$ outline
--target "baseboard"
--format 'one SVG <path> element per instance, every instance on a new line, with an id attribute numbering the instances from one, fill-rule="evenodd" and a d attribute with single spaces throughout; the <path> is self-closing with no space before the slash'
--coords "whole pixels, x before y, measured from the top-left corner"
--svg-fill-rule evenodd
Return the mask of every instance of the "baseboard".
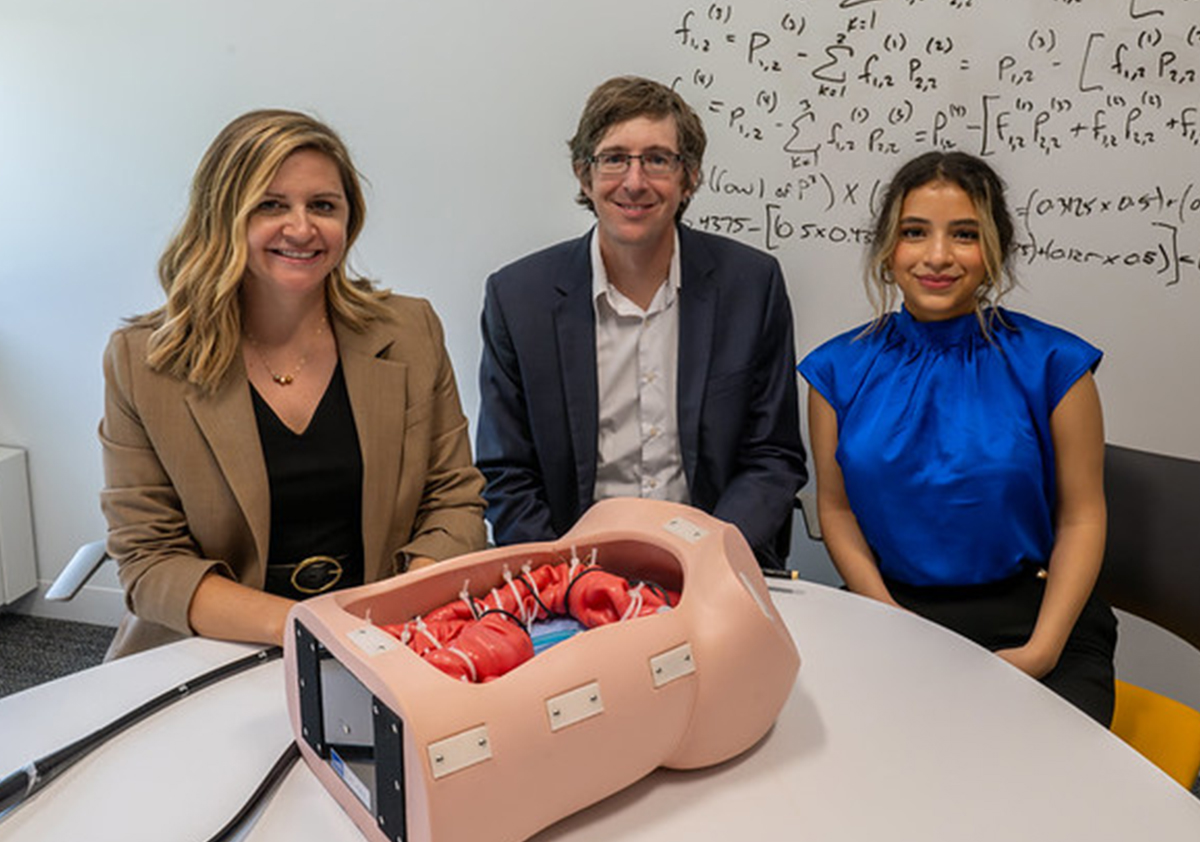
<path id="1" fill-rule="evenodd" d="M 108 587 L 100 585 L 85 585 L 70 601 L 48 601 L 43 595 L 53 582 L 40 581 L 36 590 L 13 603 L 9 610 L 33 616 L 110 626 L 117 626 L 125 612 L 123 591 L 118 587 Z"/>

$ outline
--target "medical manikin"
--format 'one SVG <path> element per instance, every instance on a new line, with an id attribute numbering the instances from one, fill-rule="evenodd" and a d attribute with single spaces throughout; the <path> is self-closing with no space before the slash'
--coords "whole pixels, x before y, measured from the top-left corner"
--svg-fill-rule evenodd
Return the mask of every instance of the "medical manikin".
<path id="1" fill-rule="evenodd" d="M 794 645 L 775 608 L 751 549 L 736 528 L 687 506 L 648 500 L 613 499 L 596 504 L 561 540 L 484 550 L 393 579 L 300 602 L 290 614 L 285 654 L 290 714 L 305 761 L 369 839 L 408 842 L 516 842 L 642 778 L 656 768 L 691 769 L 719 763 L 751 747 L 767 733 L 792 687 L 800 661 Z"/>

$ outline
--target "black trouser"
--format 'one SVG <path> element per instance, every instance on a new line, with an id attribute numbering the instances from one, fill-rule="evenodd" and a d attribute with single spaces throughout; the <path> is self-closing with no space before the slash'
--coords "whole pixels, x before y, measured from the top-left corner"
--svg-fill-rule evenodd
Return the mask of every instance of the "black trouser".
<path id="1" fill-rule="evenodd" d="M 1010 579 L 984 585 L 945 587 L 920 587 L 887 580 L 890 592 L 900 604 L 923 617 L 952 630 L 993 651 L 1022 646 L 1032 634 L 1045 589 L 1045 579 L 1037 576 L 1037 568 L 1031 567 Z M 1056 667 L 1041 680 L 1044 684 L 1106 727 L 1111 724 L 1114 702 L 1114 654 L 1116 642 L 1116 619 L 1108 605 L 1093 593 L 1084 608 L 1066 644 Z"/>

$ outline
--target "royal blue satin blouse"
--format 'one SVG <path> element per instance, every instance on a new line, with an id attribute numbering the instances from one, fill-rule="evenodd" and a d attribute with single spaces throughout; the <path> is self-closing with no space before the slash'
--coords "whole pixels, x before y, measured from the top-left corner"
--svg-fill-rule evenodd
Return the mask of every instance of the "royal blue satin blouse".
<path id="1" fill-rule="evenodd" d="M 839 335 L 812 351 L 797 369 L 837 412 L 838 458 L 851 508 L 884 576 L 913 585 L 960 585 L 993 582 L 1015 574 L 1023 561 L 1046 563 L 1054 541 L 1055 467 L 1049 417 L 1061 399 L 1080 377 L 1097 366 L 1103 353 L 1077 336 L 1019 313 L 1001 310 L 1005 324 L 995 320 L 990 342 L 973 314 L 938 322 L 918 322 L 903 308 L 865 336 L 861 327 Z"/>

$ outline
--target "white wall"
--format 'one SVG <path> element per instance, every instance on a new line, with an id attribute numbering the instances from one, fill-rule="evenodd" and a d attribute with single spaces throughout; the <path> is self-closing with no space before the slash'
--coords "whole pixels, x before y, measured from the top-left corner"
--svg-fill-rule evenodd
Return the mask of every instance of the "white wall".
<path id="1" fill-rule="evenodd" d="M 79 544 L 104 534 L 96 496 L 102 483 L 95 429 L 102 410 L 101 354 L 108 334 L 124 316 L 155 307 L 161 299 L 154 262 L 181 215 L 192 171 L 210 140 L 229 119 L 250 108 L 279 105 L 313 111 L 344 134 L 368 183 L 369 221 L 354 258 L 360 272 L 404 292 L 429 297 L 442 316 L 468 414 L 475 417 L 481 283 L 490 270 L 540 245 L 586 230 L 591 218 L 576 207 L 566 145 L 578 108 L 598 79 L 624 72 L 661 73 L 662 68 L 624 56 L 653 55 L 668 21 L 651 22 L 621 37 L 618 50 L 577 60 L 574 39 L 543 34 L 573 32 L 574 6 L 547 2 L 349 2 L 333 7 L 316 2 L 208 3 L 60 0 L 34 4 L 0 0 L 0 181 L 7 196 L 0 218 L 0 443 L 28 448 L 41 581 L 48 585 Z M 105 571 L 65 613 L 90 619 L 116 618 L 120 611 L 112 571 Z M 64 609 L 36 603 L 29 610 L 60 615 Z"/>
<path id="2" fill-rule="evenodd" d="M 788 272 L 801 352 L 867 316 L 859 282 L 860 246 L 836 240 L 866 223 L 872 194 L 900 160 L 938 140 L 988 154 L 1009 180 L 1014 204 L 1050 200 L 1022 234 L 1023 242 L 1117 257 L 1117 263 L 1033 249 L 1013 304 L 1084 334 L 1108 353 L 1099 374 L 1110 441 L 1200 459 L 1200 386 L 1193 367 L 1200 358 L 1200 246 L 1196 74 L 1200 59 L 1200 2 L 1188 0 L 1080 4 L 1039 0 L 844 4 L 766 0 L 718 3 L 616 0 L 600 7 L 549 0 L 382 0 L 171 3 L 160 0 L 0 0 L 0 326 L 0 443 L 28 448 L 40 578 L 50 582 L 78 544 L 103 535 L 96 495 L 102 483 L 95 427 L 102 409 L 101 350 L 121 318 L 159 303 L 154 261 L 180 216 L 192 170 L 213 135 L 233 116 L 252 107 L 285 106 L 313 111 L 341 131 L 369 181 L 369 218 L 355 258 L 360 271 L 402 291 L 429 297 L 442 316 L 468 414 L 475 417 L 479 302 L 488 271 L 536 247 L 583 231 L 591 219 L 575 207 L 565 143 L 588 91 L 606 76 L 633 72 L 673 81 L 704 116 L 710 134 L 709 183 L 688 214 L 702 229 L 741 227 L 736 236 L 776 252 Z M 114 616 L 119 609 L 111 571 L 68 611 L 75 616 Z M 801 567 L 819 579 L 831 578 L 827 560 L 797 536 Z M 1128 255 L 1145 256 L 1149 265 L 1124 265 Z M 1070 212 L 1058 197 L 1081 198 Z M 25 610 L 52 611 L 34 600 Z"/>

